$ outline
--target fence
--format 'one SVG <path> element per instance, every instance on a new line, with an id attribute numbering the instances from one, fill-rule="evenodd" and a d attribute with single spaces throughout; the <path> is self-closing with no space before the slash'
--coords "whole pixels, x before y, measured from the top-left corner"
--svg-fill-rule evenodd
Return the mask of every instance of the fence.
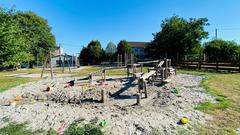
<path id="1" fill-rule="evenodd" d="M 206 61 L 196 60 L 194 61 L 188 60 L 184 61 L 181 61 L 176 63 L 175 65 L 186 68 L 190 68 L 203 69 L 214 69 L 218 71 L 219 70 L 235 71 L 240 72 L 240 61 Z"/>

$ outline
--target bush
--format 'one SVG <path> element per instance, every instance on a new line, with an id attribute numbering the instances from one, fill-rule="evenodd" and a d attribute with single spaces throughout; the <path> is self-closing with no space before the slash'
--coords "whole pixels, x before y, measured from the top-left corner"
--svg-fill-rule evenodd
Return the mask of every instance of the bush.
<path id="1" fill-rule="evenodd" d="M 101 127 L 98 125 L 97 124 L 97 120 L 93 119 L 95 120 L 91 121 L 89 122 L 91 123 L 85 124 L 82 126 L 81 125 L 81 121 L 78 120 L 74 121 L 64 133 L 64 135 L 101 135 L 105 134 L 101 131 Z"/>
<path id="2" fill-rule="evenodd" d="M 237 60 L 239 58 L 240 52 L 240 48 L 236 42 L 231 41 L 227 41 L 219 39 L 217 40 L 213 40 L 204 44 L 204 53 L 208 54 L 207 55 L 208 60 Z"/>

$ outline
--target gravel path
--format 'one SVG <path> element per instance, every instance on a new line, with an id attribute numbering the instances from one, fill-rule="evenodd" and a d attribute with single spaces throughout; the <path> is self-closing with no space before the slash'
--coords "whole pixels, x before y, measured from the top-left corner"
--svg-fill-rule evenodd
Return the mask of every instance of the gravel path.
<path id="1" fill-rule="evenodd" d="M 33 83 L 29 83 L 15 87 L 10 90 L 0 93 L 0 128 L 6 125 L 11 121 L 20 123 L 24 122 L 28 122 L 28 128 L 35 130 L 40 129 L 58 129 L 64 125 L 68 125 L 76 119 L 83 118 L 88 121 L 96 117 L 100 120 L 104 119 L 109 123 L 104 129 L 106 134 L 117 135 L 121 135 L 125 134 L 132 135 L 149 134 L 154 128 L 159 129 L 161 133 L 166 134 L 188 133 L 192 134 L 196 134 L 201 125 L 212 118 L 210 116 L 194 109 L 198 103 L 213 99 L 210 95 L 206 94 L 204 89 L 198 86 L 204 77 L 205 76 L 179 74 L 171 77 L 171 82 L 160 87 L 154 86 L 148 86 L 149 92 L 149 98 L 145 99 L 142 99 L 142 106 L 135 106 L 136 100 L 134 96 L 138 90 L 137 81 L 133 81 L 130 85 L 126 79 L 110 79 L 106 83 L 98 84 L 88 87 L 93 87 L 93 90 L 87 90 L 78 84 L 77 84 L 68 88 L 66 82 L 70 81 L 74 78 L 65 77 L 52 80 L 43 80 Z M 8 106 L 4 105 L 10 100 L 13 100 L 15 96 L 29 93 L 32 95 L 50 95 L 64 92 L 68 98 L 77 95 L 82 99 L 80 103 L 70 103 L 52 101 L 48 98 L 34 102 L 30 99 L 35 97 L 28 96 L 28 100 L 21 101 L 15 106 Z M 102 89 L 108 91 L 109 95 L 112 95 L 119 90 L 123 88 L 123 92 L 118 96 L 113 97 L 109 96 L 107 103 L 104 104 L 92 101 L 100 101 L 99 94 Z M 189 123 L 185 125 L 179 125 L 177 121 L 184 116 L 189 119 Z M 47 84 L 48 85 L 55 83 L 54 89 L 49 92 L 45 92 Z M 170 93 L 172 89 L 177 89 L 178 94 Z M 84 99 L 90 99 L 83 103 Z"/>

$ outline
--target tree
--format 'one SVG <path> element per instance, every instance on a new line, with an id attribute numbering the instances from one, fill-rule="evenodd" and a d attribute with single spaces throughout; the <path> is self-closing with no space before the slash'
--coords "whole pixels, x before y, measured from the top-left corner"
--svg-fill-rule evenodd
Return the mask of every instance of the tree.
<path id="1" fill-rule="evenodd" d="M 6 9 L 0 8 L 0 67 L 11 67 L 9 66 L 17 67 L 18 65 L 18 63 L 25 62 L 23 61 L 28 60 L 30 53 L 29 55 L 28 51 L 30 47 L 26 44 L 27 39 L 22 36 L 22 31 L 19 26 L 17 22 L 14 17 L 15 13 L 15 10 L 13 9 L 8 10 Z"/>
<path id="2" fill-rule="evenodd" d="M 105 52 L 104 51 L 101 47 L 101 43 L 97 40 L 92 40 L 88 45 L 86 49 L 84 46 L 80 53 L 80 59 L 84 60 L 83 61 L 83 62 L 87 62 L 89 64 L 96 64 L 100 63 L 103 57 L 101 56 L 103 56 Z"/>
<path id="3" fill-rule="evenodd" d="M 107 46 L 105 50 L 106 54 L 111 55 L 113 55 L 117 50 L 116 45 L 112 42 L 110 41 Z"/>
<path id="4" fill-rule="evenodd" d="M 89 57 L 90 61 L 92 64 L 96 64 L 100 62 L 100 60 L 102 52 L 101 43 L 97 40 L 93 40 L 88 44 L 87 48 L 89 49 L 90 53 Z"/>
<path id="5" fill-rule="evenodd" d="M 188 20 L 181 18 L 177 16 L 173 16 L 173 17 L 165 19 L 162 23 L 161 26 L 161 31 L 156 33 L 157 34 L 153 34 L 154 38 L 152 42 L 150 44 L 146 49 L 149 55 L 154 58 L 163 58 L 167 56 L 168 58 L 172 58 L 176 59 L 179 55 L 179 57 L 183 57 L 185 55 L 193 52 L 193 49 L 200 45 L 200 43 L 203 38 L 207 38 L 208 34 L 209 33 L 204 30 L 204 26 L 208 25 L 208 19 L 206 18 L 198 18 L 200 19 L 191 18 Z"/>
<path id="6" fill-rule="evenodd" d="M 46 20 L 32 12 L 23 12 L 15 10 L 15 8 L 9 9 L 0 8 L 0 39 L 1 43 L 0 54 L 0 66 L 3 67 L 16 66 L 20 63 L 30 61 L 34 62 L 34 58 L 38 55 L 44 56 L 51 51 L 56 47 L 56 43 L 54 35 L 51 33 L 51 29 L 48 24 Z"/>
<path id="7" fill-rule="evenodd" d="M 110 41 L 107 46 L 105 50 L 105 54 L 107 58 L 108 56 L 108 60 L 110 61 L 111 64 L 113 61 L 113 57 L 117 50 L 116 45 L 112 42 Z"/>
<path id="8" fill-rule="evenodd" d="M 118 44 L 117 49 L 117 53 L 120 54 L 126 54 L 124 53 L 128 54 L 131 54 L 132 53 L 132 49 L 128 42 L 125 40 L 121 40 Z"/>
<path id="9" fill-rule="evenodd" d="M 90 50 L 88 48 L 84 47 L 83 47 L 80 53 L 80 59 L 81 59 L 83 63 L 88 63 L 89 65 L 90 61 Z"/>
<path id="10" fill-rule="evenodd" d="M 240 54 L 239 52 L 240 48 L 238 44 L 236 42 L 232 41 L 227 41 L 220 39 L 216 39 L 218 40 L 213 40 L 204 44 L 204 53 L 206 53 L 208 58 L 208 60 L 234 60 L 238 59 Z"/>
<path id="11" fill-rule="evenodd" d="M 26 44 L 31 47 L 30 51 L 33 56 L 33 60 L 29 63 L 32 65 L 37 58 L 37 56 L 44 56 L 51 51 L 54 51 L 52 50 L 56 49 L 56 43 L 55 38 L 51 32 L 51 28 L 48 24 L 47 20 L 46 20 L 43 18 L 30 11 L 26 12 L 22 12 L 18 11 L 15 16 L 16 20 L 17 20 L 20 27 L 22 29 L 23 35 L 26 39 L 28 39 Z"/>

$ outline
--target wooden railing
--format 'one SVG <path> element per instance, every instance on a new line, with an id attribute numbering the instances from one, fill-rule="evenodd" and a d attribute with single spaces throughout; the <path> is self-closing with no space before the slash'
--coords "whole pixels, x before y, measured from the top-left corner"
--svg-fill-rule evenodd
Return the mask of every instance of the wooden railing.
<path id="1" fill-rule="evenodd" d="M 218 71 L 219 70 L 221 70 L 236 71 L 240 72 L 240 61 L 204 61 L 198 60 L 194 61 L 180 61 L 174 64 L 177 66 L 178 66 L 186 68 L 190 68 L 205 69 L 214 69 Z"/>

